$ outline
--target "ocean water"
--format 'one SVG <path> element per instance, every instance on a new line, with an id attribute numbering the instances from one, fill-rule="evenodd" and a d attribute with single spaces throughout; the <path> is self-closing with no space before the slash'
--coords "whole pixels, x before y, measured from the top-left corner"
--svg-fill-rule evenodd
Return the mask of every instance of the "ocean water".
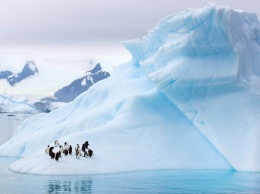
<path id="1" fill-rule="evenodd" d="M 187 194 L 192 193 L 216 193 L 220 194 L 233 193 L 237 194 L 238 193 L 255 194 L 260 193 L 260 173 L 239 172 L 227 170 L 167 170 L 145 171 L 100 175 L 72 176 L 46 176 L 22 174 L 11 172 L 8 168 L 9 164 L 18 159 L 17 158 L 9 157 L 0 157 L 0 194 L 11 193 L 94 193 L 166 193 L 183 193 Z M 8 140 L 12 135 L 17 126 L 25 119 L 31 117 L 31 115 L 24 115 L 8 116 L 5 114 L 0 114 L 0 133 L 1 131 L 0 142 L 2 143 Z"/>
<path id="2" fill-rule="evenodd" d="M 4 113 L 0 113 L 0 134 L 1 132 L 0 139 L 0 145 L 4 143 L 11 138 L 14 132 L 17 128 L 23 121 L 32 117 L 34 115 L 32 114 L 20 114 Z"/>

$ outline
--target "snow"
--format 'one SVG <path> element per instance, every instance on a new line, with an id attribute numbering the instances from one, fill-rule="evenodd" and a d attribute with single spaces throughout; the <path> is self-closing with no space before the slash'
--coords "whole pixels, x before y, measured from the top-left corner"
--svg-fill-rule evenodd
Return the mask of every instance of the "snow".
<path id="1" fill-rule="evenodd" d="M 84 80 L 88 79 L 87 80 L 91 81 L 92 84 L 94 84 L 93 78 L 90 76 L 86 76 L 88 77 Z"/>
<path id="2" fill-rule="evenodd" d="M 29 69 L 35 72 L 36 70 L 38 72 L 36 67 L 34 63 L 35 62 L 29 61 L 28 63 Z"/>
<path id="3" fill-rule="evenodd" d="M 82 86 L 85 86 L 86 84 L 86 78 L 84 78 L 81 83 Z"/>
<path id="4" fill-rule="evenodd" d="M 242 171 L 260 171 L 260 145 L 259 141 L 260 111 L 260 93 L 259 89 L 260 71 L 260 27 L 256 15 L 234 10 L 227 7 L 210 4 L 199 10 L 190 9 L 167 17 L 163 20 L 142 40 L 136 40 L 124 42 L 125 46 L 131 52 L 133 59 L 116 67 L 112 75 L 105 81 L 101 81 L 79 96 L 72 102 L 48 114 L 39 114 L 24 122 L 17 130 L 12 139 L 0 146 L 0 153 L 4 156 L 18 156 L 23 157 L 8 167 L 13 171 L 26 173 L 51 175 L 115 173 L 129 171 L 159 169 L 232 169 Z M 76 159 L 75 155 L 69 156 L 64 156 L 57 162 L 44 153 L 45 147 L 52 144 L 57 139 L 60 143 L 69 142 L 74 147 L 88 140 L 91 148 L 94 152 L 93 158 L 84 158 Z"/>
<path id="5" fill-rule="evenodd" d="M 1 112 L 10 113 L 38 113 L 38 111 L 35 107 L 28 103 L 24 101 L 16 101 L 11 98 L 11 97 L 4 95 L 0 94 L 0 114 Z"/>

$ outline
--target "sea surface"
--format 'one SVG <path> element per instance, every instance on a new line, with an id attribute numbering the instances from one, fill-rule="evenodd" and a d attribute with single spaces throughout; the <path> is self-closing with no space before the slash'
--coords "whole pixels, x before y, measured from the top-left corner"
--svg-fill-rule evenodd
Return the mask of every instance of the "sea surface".
<path id="1" fill-rule="evenodd" d="M 134 193 L 138 193 L 142 194 L 147 193 L 163 193 L 167 194 L 172 193 L 183 193 L 187 194 L 192 193 L 208 193 L 227 194 L 232 193 L 237 194 L 241 193 L 250 194 L 260 194 L 260 173 L 238 172 L 230 170 L 167 170 L 145 171 L 100 175 L 72 176 L 43 176 L 14 173 L 7 169 L 10 164 L 18 159 L 14 157 L 0 157 L 0 194 L 19 193 L 32 193 L 34 194 L 47 193 L 113 193 L 117 194 Z M 0 145 L 9 139 L 10 139 L 18 125 L 24 120 L 29 118 L 33 115 L 14 115 L 0 114 Z"/>

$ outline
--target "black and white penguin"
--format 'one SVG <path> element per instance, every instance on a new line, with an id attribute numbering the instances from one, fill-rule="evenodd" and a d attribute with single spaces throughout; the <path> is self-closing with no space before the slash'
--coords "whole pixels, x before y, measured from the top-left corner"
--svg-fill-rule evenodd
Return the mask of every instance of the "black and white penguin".
<path id="1" fill-rule="evenodd" d="M 69 149 L 69 145 L 66 141 L 64 145 L 64 150 L 68 150 Z"/>
<path id="2" fill-rule="evenodd" d="M 45 153 L 48 154 L 49 154 L 49 148 L 50 150 L 49 144 L 45 150 Z"/>
<path id="3" fill-rule="evenodd" d="M 88 153 L 89 157 L 93 157 L 91 156 L 94 155 L 92 150 L 90 149 L 89 148 Z"/>
<path id="4" fill-rule="evenodd" d="M 89 144 L 87 140 L 85 143 L 85 148 L 88 149 Z"/>
<path id="5" fill-rule="evenodd" d="M 84 155 L 84 158 L 86 156 L 86 152 L 85 143 L 84 144 L 83 142 L 82 147 L 81 149 Z"/>
<path id="6" fill-rule="evenodd" d="M 72 147 L 71 144 L 68 150 L 69 154 L 72 155 Z"/>
<path id="7" fill-rule="evenodd" d="M 87 159 L 88 155 L 88 149 L 86 149 L 84 153 L 84 157 L 86 157 Z"/>
<path id="8" fill-rule="evenodd" d="M 85 143 L 83 143 L 82 146 L 82 151 L 84 154 L 85 150 Z"/>
<path id="9" fill-rule="evenodd" d="M 79 145 L 77 144 L 75 148 L 75 155 L 77 155 L 77 150 Z"/>
<path id="10" fill-rule="evenodd" d="M 78 145 L 76 153 L 76 157 L 78 160 L 81 155 L 81 150 L 79 145 Z"/>
<path id="11" fill-rule="evenodd" d="M 65 150 L 63 151 L 66 157 L 68 154 L 68 150 Z"/>
<path id="12" fill-rule="evenodd" d="M 55 153 L 53 151 L 54 147 L 50 147 L 49 151 L 49 155 L 51 158 L 52 160 L 55 156 Z"/>
<path id="13" fill-rule="evenodd" d="M 61 145 L 60 144 L 59 149 L 60 153 L 64 153 L 63 146 Z"/>
<path id="14" fill-rule="evenodd" d="M 55 140 L 54 145 L 56 147 L 60 146 L 59 145 L 59 144 L 58 140 Z"/>
<path id="15" fill-rule="evenodd" d="M 59 159 L 61 154 L 60 153 L 59 151 L 58 151 L 55 156 L 55 160 L 58 162 Z"/>

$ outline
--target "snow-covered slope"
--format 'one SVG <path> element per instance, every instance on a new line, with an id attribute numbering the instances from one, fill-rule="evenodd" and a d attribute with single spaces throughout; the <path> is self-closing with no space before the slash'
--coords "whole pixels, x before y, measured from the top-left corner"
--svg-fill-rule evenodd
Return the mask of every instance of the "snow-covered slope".
<path id="1" fill-rule="evenodd" d="M 35 107 L 24 101 L 16 101 L 7 96 L 0 94 L 0 113 L 34 113 L 38 113 L 38 111 Z"/>
<path id="2" fill-rule="evenodd" d="M 22 124 L 12 139 L 0 147 L 1 155 L 25 157 L 10 166 L 11 170 L 28 173 L 43 174 L 77 174 L 118 172 L 136 170 L 159 169 L 230 169 L 252 171 L 260 171 L 260 128 L 260 97 L 259 93 L 260 73 L 260 26 L 255 14 L 250 14 L 220 6 L 210 5 L 200 10 L 191 9 L 169 16 L 160 22 L 144 39 L 125 42 L 126 46 L 133 56 L 133 60 L 118 67 L 110 78 L 96 84 L 69 104 L 48 114 L 40 114 Z M 47 144 L 52 144 L 57 138 L 62 144 L 66 141 L 74 146 L 88 140 L 94 152 L 94 158 L 84 159 L 84 169 L 79 161 L 72 157 L 63 157 L 61 162 L 55 162 L 43 153 Z"/>

